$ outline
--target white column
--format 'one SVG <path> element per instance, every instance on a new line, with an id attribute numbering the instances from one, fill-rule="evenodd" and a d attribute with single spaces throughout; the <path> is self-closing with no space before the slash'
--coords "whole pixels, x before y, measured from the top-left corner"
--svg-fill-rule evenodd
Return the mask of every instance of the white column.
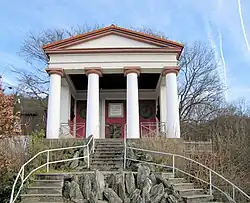
<path id="1" fill-rule="evenodd" d="M 140 138 L 139 110 L 139 105 L 138 86 L 138 76 L 139 72 L 138 68 L 134 69 L 130 68 L 132 69 L 125 69 L 125 74 L 127 77 L 127 138 Z"/>
<path id="2" fill-rule="evenodd" d="M 167 137 L 172 138 L 180 138 L 180 129 L 179 110 L 179 102 L 178 98 L 177 81 L 176 76 L 178 72 L 178 70 L 176 69 L 165 69 L 166 89 L 166 112 L 167 132 Z"/>
<path id="3" fill-rule="evenodd" d="M 100 122 L 99 115 L 99 77 L 101 73 L 101 72 L 98 68 L 98 70 L 93 69 L 89 69 L 85 71 L 88 76 L 88 82 L 87 99 L 86 128 L 86 137 L 93 135 L 95 139 L 96 138 L 100 138 L 99 125 L 99 120 Z"/>
<path id="4" fill-rule="evenodd" d="M 68 124 L 70 117 L 71 100 L 71 96 L 69 86 L 67 82 L 64 78 L 62 78 L 61 91 L 61 101 L 60 105 L 64 108 L 61 108 L 60 113 L 60 123 Z"/>
<path id="5" fill-rule="evenodd" d="M 50 75 L 49 97 L 48 104 L 47 118 L 46 137 L 48 139 L 57 139 L 59 138 L 60 120 L 60 106 L 61 100 L 60 102 L 61 96 L 61 78 L 63 74 L 63 71 L 60 69 L 55 70 L 51 69 L 47 69 L 47 71 Z"/>
<path id="6" fill-rule="evenodd" d="M 166 111 L 166 85 L 164 84 L 165 85 L 161 85 L 160 88 L 160 95 L 159 99 L 160 111 L 160 116 L 161 128 L 161 132 L 166 132 L 166 116 L 167 118 Z"/>

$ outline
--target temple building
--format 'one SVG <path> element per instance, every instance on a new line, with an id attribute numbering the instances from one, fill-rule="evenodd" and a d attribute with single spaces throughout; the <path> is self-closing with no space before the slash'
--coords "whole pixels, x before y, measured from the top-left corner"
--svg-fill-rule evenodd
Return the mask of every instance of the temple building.
<path id="1" fill-rule="evenodd" d="M 113 25 L 46 45 L 43 48 L 49 59 L 49 63 L 46 70 L 50 77 L 49 96 L 47 116 L 46 139 L 57 139 L 63 137 L 87 137 L 92 134 L 95 138 L 139 138 L 143 136 L 148 136 L 154 133 L 160 133 L 170 138 L 180 138 L 179 106 L 177 88 L 177 75 L 179 71 L 178 60 L 183 49 L 183 45 L 179 43 L 162 38 L 123 28 Z"/>

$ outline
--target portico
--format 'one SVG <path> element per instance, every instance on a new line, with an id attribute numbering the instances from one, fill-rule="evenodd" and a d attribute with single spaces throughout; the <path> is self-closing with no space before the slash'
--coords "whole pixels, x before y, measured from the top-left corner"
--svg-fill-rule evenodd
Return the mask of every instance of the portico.
<path id="1" fill-rule="evenodd" d="M 140 138 L 145 130 L 159 131 L 163 133 L 168 137 L 176 138 L 180 138 L 179 110 L 178 105 L 177 82 L 176 77 L 179 70 L 177 63 L 183 47 L 181 44 L 112 25 L 101 29 L 47 45 L 43 47 L 45 52 L 49 58 L 49 64 L 46 70 L 50 76 L 50 84 L 48 108 L 46 137 L 49 139 L 55 139 L 60 138 L 62 134 L 79 137 L 80 136 L 87 137 L 92 134 L 95 138 L 115 137 Z M 149 125 L 151 126 L 145 127 L 145 123 Z"/>

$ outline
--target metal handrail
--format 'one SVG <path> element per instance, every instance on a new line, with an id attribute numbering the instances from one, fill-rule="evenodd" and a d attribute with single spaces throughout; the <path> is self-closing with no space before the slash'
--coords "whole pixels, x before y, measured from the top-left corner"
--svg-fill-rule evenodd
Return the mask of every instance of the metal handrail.
<path id="1" fill-rule="evenodd" d="M 67 123 L 61 123 L 60 126 L 60 137 L 68 136 L 73 137 L 79 137 L 83 136 L 84 133 L 86 129 L 85 128 L 85 123 L 83 122 L 76 123 L 74 122 L 75 123 L 70 123 L 70 121 Z M 78 131 L 80 131 L 83 133 L 78 134 Z"/>
<path id="2" fill-rule="evenodd" d="M 207 184 L 209 184 L 209 190 L 211 196 L 213 193 L 213 188 L 217 189 L 219 191 L 225 195 L 226 197 L 235 202 L 236 202 L 235 197 L 235 190 L 237 190 L 242 194 L 249 200 L 250 200 L 250 196 L 245 193 L 245 192 L 230 181 L 226 179 L 226 178 L 210 168 L 190 158 L 177 154 L 170 153 L 144 149 L 140 148 L 130 147 L 126 147 L 126 150 L 129 149 L 145 152 L 153 153 L 158 154 L 171 156 L 172 158 L 172 166 L 168 166 L 163 164 L 158 164 L 151 162 L 134 159 L 126 157 L 125 157 L 124 161 L 124 165 L 126 165 L 126 160 L 136 161 L 164 167 L 172 168 L 174 175 L 176 170 L 189 176 Z M 177 157 L 182 158 L 182 159 L 190 161 L 197 164 L 202 167 L 208 170 L 209 172 L 209 182 L 208 182 L 204 180 L 180 169 L 176 168 L 175 163 L 175 158 Z M 221 189 L 213 184 L 213 180 L 212 176 L 213 174 L 218 176 L 232 186 L 233 192 L 233 198 Z"/>
<path id="3" fill-rule="evenodd" d="M 24 183 L 34 172 L 46 166 L 46 171 L 49 172 L 49 165 L 52 164 L 64 162 L 81 159 L 87 158 L 87 166 L 89 169 L 90 165 L 90 153 L 93 152 L 94 152 L 95 143 L 93 135 L 91 135 L 91 137 L 87 143 L 87 144 L 80 146 L 75 146 L 60 148 L 49 149 L 41 151 L 34 156 L 22 165 L 22 166 L 17 175 L 12 187 L 12 191 L 10 197 L 10 203 L 14 203 L 17 199 L 20 193 Z M 80 148 L 87 148 L 87 155 L 85 156 L 78 157 L 74 158 L 59 160 L 55 161 L 51 161 L 49 160 L 50 154 L 50 152 L 66 150 L 71 149 L 77 149 Z M 46 163 L 41 165 L 34 169 L 25 177 L 25 166 L 40 155 L 46 153 L 47 155 Z M 19 178 L 21 178 L 21 185 L 18 190 L 17 194 L 14 196 L 16 185 Z M 89 146 L 91 142 L 92 140 L 92 146 L 90 150 L 89 147 Z"/>
<path id="4" fill-rule="evenodd" d="M 164 122 L 140 122 L 140 136 L 142 137 L 146 137 L 151 134 L 153 134 L 157 136 L 161 133 L 166 133 L 166 123 Z M 147 131 L 148 131 L 145 135 L 144 133 L 145 129 Z"/>

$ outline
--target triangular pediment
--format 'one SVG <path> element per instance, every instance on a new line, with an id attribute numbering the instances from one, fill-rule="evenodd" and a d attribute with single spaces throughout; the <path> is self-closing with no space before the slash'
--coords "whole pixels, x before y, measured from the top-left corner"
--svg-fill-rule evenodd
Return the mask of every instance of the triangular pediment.
<path id="1" fill-rule="evenodd" d="M 182 44 L 158 37 L 153 36 L 143 33 L 123 28 L 117 26 L 111 25 L 111 26 L 103 28 L 90 32 L 73 37 L 46 45 L 42 48 L 46 51 L 49 50 L 68 50 L 87 49 L 118 48 L 165 48 L 172 49 L 170 48 L 182 50 L 183 46 Z"/>
<path id="2" fill-rule="evenodd" d="M 94 39 L 83 42 L 80 42 L 74 45 L 65 48 L 70 49 L 78 49 L 97 48 L 158 48 L 163 46 L 158 46 L 140 41 L 136 40 L 127 37 L 116 35 L 118 34 L 112 34 L 113 33 Z"/>

